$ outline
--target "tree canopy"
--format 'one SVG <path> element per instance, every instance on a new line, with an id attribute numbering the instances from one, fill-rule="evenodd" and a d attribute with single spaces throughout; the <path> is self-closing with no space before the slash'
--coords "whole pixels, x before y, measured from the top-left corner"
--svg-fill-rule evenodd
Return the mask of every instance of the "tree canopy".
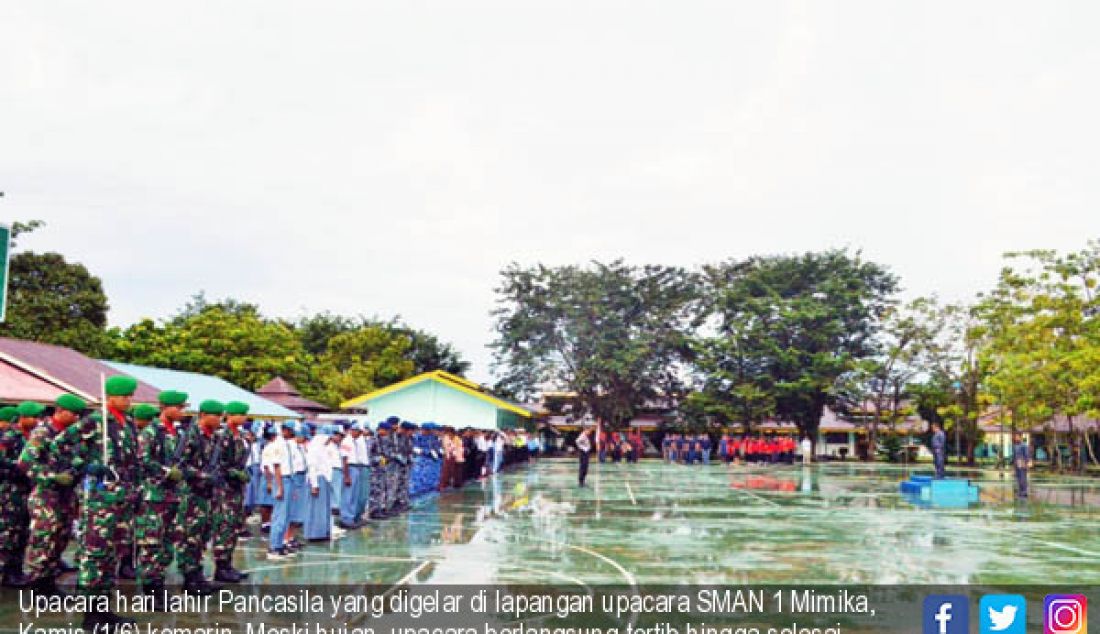
<path id="1" fill-rule="evenodd" d="M 615 261 L 584 266 L 547 267 L 542 265 L 527 267 L 514 264 L 502 271 L 495 316 L 497 337 L 491 346 L 502 377 L 497 387 L 509 394 L 524 397 L 550 385 L 575 392 L 574 412 L 578 415 L 591 415 L 611 425 L 623 424 L 652 399 L 674 399 L 683 392 L 683 363 L 689 351 L 687 335 L 697 297 L 697 276 L 681 268 L 661 266 L 638 267 Z"/>

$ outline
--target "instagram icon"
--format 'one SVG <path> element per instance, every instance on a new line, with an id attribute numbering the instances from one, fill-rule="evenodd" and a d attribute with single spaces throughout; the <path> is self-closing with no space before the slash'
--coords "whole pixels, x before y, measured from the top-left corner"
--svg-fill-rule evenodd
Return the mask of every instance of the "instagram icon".
<path id="1" fill-rule="evenodd" d="M 1046 595 L 1044 602 L 1044 628 L 1045 634 L 1087 634 L 1087 598 L 1083 595 Z"/>

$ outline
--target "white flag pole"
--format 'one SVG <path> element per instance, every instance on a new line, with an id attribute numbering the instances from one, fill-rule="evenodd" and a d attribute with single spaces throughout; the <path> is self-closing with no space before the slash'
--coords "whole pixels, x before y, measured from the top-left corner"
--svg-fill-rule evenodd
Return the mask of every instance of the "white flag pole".
<path id="1" fill-rule="evenodd" d="M 109 466 L 108 429 L 108 415 L 106 389 L 105 385 L 106 381 L 105 374 L 101 373 L 101 410 L 102 420 L 101 425 L 103 464 L 105 467 Z"/>

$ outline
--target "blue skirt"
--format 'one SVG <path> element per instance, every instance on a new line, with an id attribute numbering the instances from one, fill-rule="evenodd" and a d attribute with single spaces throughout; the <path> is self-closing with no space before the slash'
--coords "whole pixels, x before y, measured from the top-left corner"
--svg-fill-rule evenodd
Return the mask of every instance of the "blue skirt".
<path id="1" fill-rule="evenodd" d="M 369 467 L 365 466 L 359 466 L 358 469 L 360 470 L 357 502 L 355 508 L 357 517 L 362 515 L 364 511 L 368 508 L 370 499 L 370 483 L 371 475 Z"/>
<path id="2" fill-rule="evenodd" d="M 349 468 L 349 484 L 344 485 L 342 474 L 340 476 L 340 513 L 341 521 L 346 524 L 354 524 L 357 520 L 357 508 L 360 485 L 360 470 L 358 466 L 351 465 Z"/>
<path id="3" fill-rule="evenodd" d="M 342 486 L 343 470 L 338 468 L 334 468 L 329 479 L 330 489 L 330 506 L 333 511 L 339 510 L 340 506 L 340 493 Z"/>
<path id="4" fill-rule="evenodd" d="M 305 538 L 309 540 L 321 540 L 330 538 L 331 518 L 330 487 L 328 478 L 320 477 L 318 481 L 318 494 L 314 497 L 311 490 L 308 494 L 308 511 L 304 527 Z"/>
<path id="5" fill-rule="evenodd" d="M 261 494 L 261 490 L 264 486 L 262 474 L 258 465 L 251 465 L 247 468 L 250 478 L 244 492 L 244 504 L 246 508 L 251 508 L 260 504 Z"/>
<path id="6" fill-rule="evenodd" d="M 310 495 L 308 481 L 304 473 L 295 473 L 291 478 L 291 496 L 289 508 L 289 520 L 291 523 L 304 524 L 308 516 Z"/>

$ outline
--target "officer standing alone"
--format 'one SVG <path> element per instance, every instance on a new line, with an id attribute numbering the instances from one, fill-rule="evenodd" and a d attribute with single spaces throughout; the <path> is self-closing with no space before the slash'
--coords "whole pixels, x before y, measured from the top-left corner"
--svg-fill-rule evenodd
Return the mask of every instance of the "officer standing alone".
<path id="1" fill-rule="evenodd" d="M 1029 497 L 1028 486 L 1028 471 L 1031 465 L 1032 460 L 1029 446 L 1024 441 L 1023 435 L 1018 432 L 1014 434 L 1013 459 L 1013 463 L 1017 486 L 1016 495 L 1018 499 L 1026 499 Z"/>
<path id="2" fill-rule="evenodd" d="M 946 452 L 946 436 L 940 424 L 938 423 L 933 423 L 933 432 L 931 442 L 935 473 L 935 479 L 945 479 Z"/>
<path id="3" fill-rule="evenodd" d="M 579 470 L 578 475 L 578 484 L 581 488 L 585 486 L 585 481 L 587 476 L 592 445 L 590 437 L 591 430 L 583 430 L 580 434 L 575 442 L 578 452 L 579 461 L 578 466 Z"/>

